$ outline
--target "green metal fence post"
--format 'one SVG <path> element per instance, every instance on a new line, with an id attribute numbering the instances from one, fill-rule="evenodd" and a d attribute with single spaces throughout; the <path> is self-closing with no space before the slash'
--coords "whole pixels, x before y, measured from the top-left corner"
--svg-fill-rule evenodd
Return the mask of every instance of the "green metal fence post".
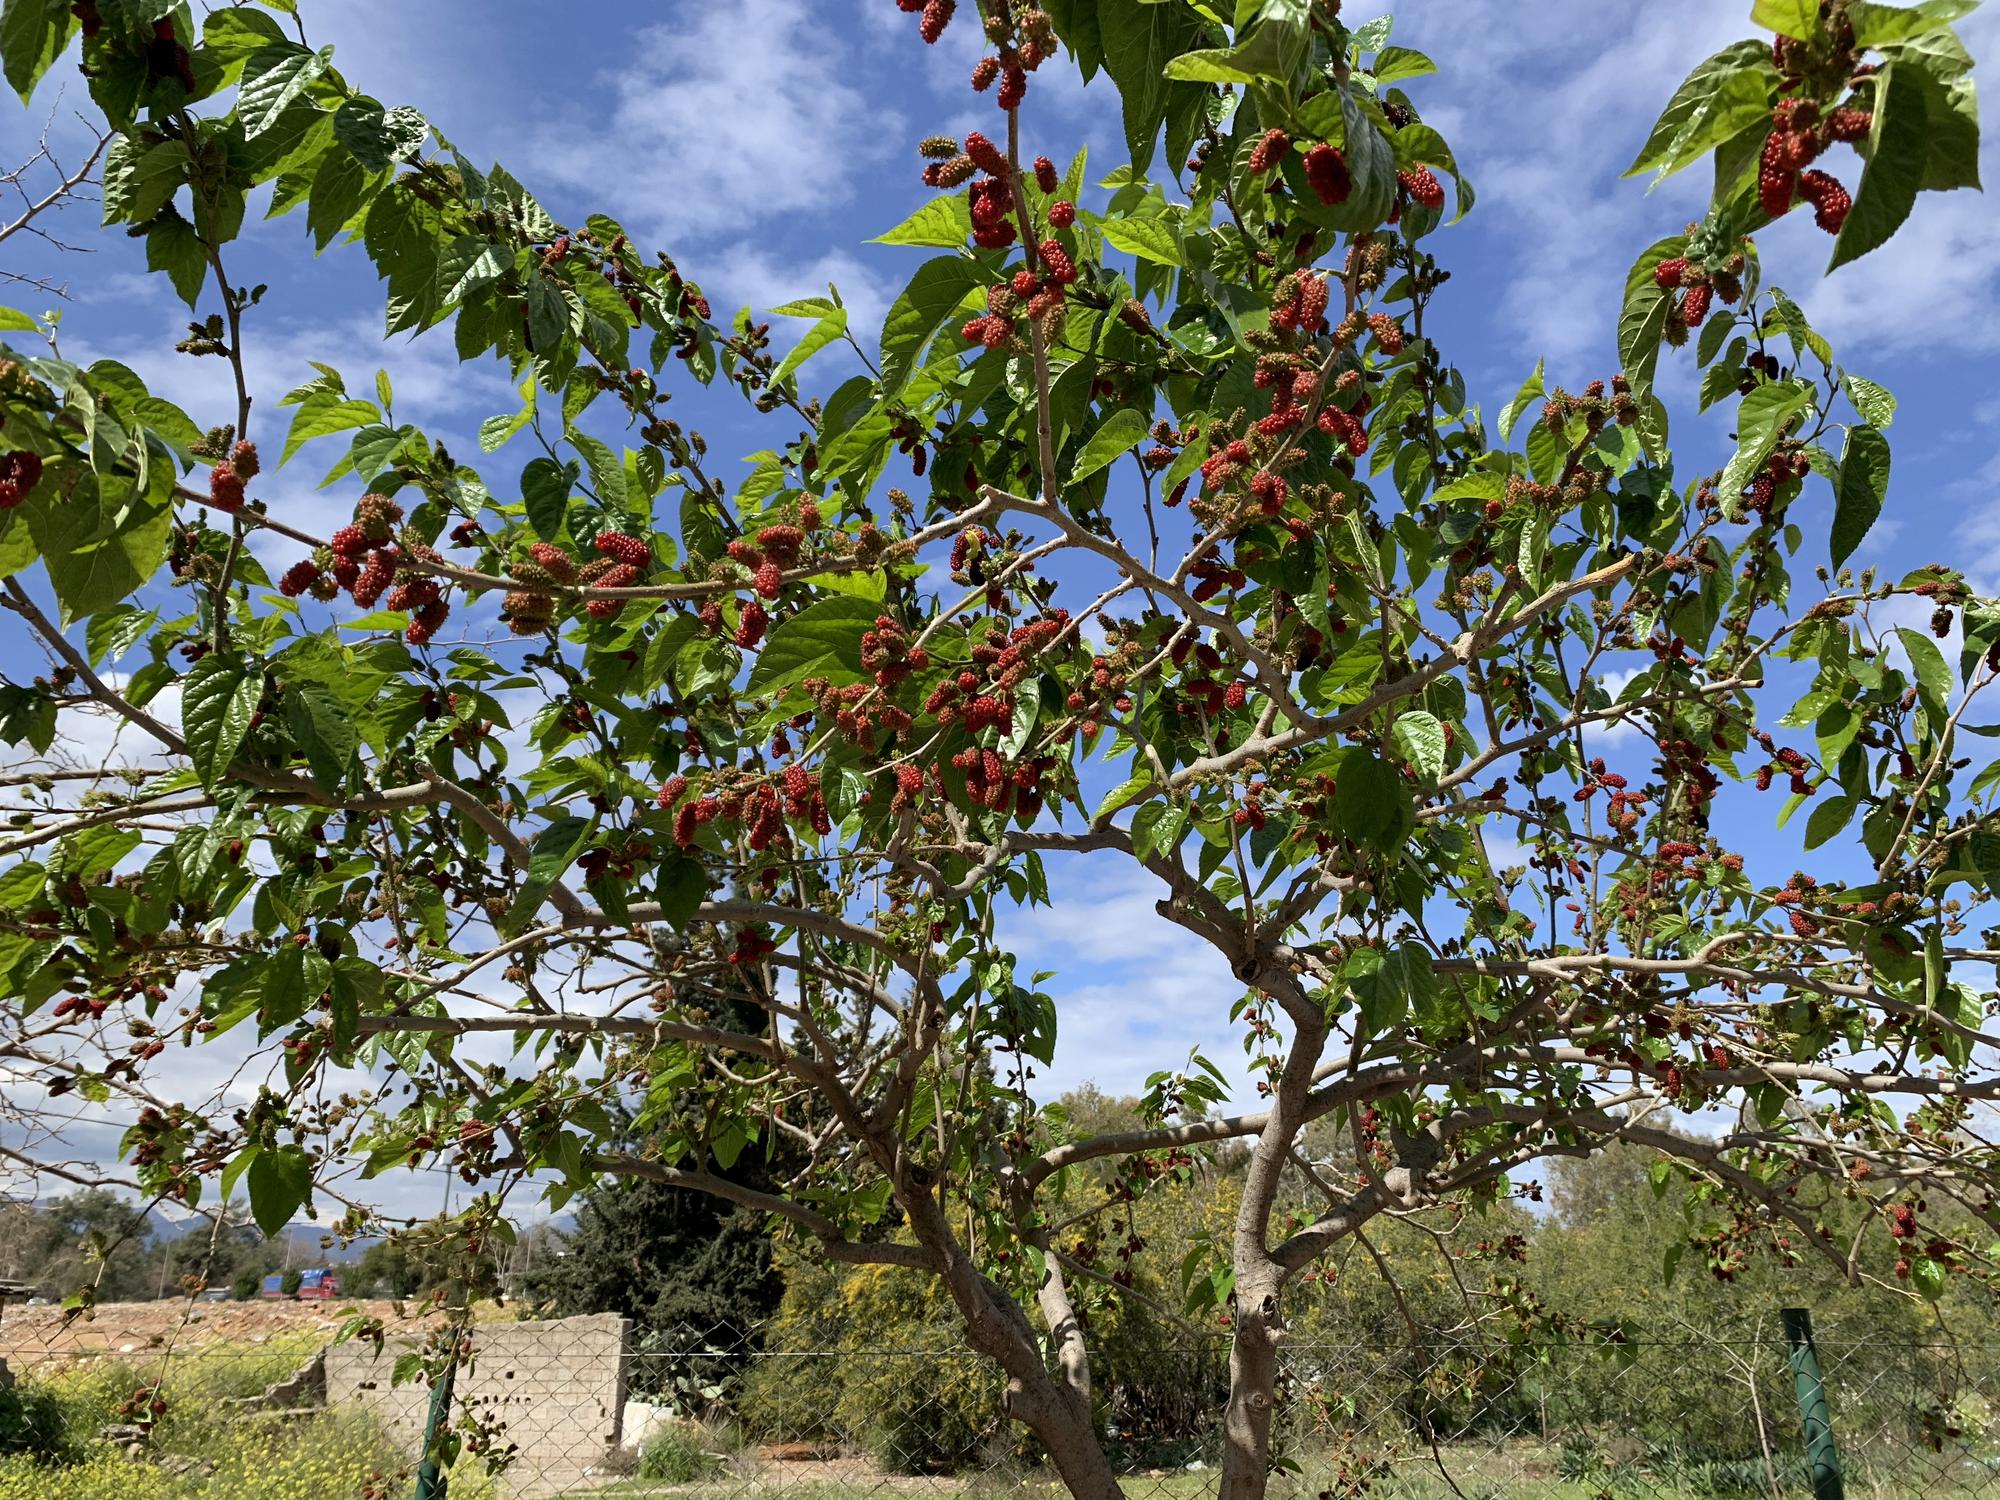
<path id="1" fill-rule="evenodd" d="M 1815 1500 L 1844 1500 L 1844 1482 L 1831 1427 L 1830 1413 L 1822 1375 L 1813 1342 L 1809 1309 L 1787 1308 L 1779 1310 L 1789 1349 L 1789 1358 L 1794 1378 L 1796 1397 L 1804 1432 Z"/>
<path id="2" fill-rule="evenodd" d="M 448 1477 L 437 1461 L 436 1450 L 438 1434 L 448 1419 L 458 1360 L 454 1358 L 445 1365 L 435 1383 L 427 1415 L 414 1500 L 446 1500 Z"/>

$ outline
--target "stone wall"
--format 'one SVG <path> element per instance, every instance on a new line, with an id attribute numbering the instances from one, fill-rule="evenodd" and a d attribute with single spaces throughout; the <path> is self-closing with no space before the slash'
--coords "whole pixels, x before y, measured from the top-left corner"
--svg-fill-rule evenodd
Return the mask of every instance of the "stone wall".
<path id="1" fill-rule="evenodd" d="M 471 1401 L 486 1420 L 505 1423 L 505 1439 L 518 1452 L 503 1481 L 503 1493 L 517 1498 L 551 1494 L 607 1473 L 607 1463 L 621 1441 L 629 1322 L 613 1313 L 556 1320 L 474 1325 L 474 1362 L 457 1373 L 456 1403 Z M 333 1346 L 326 1352 L 325 1379 L 329 1407 L 351 1403 L 364 1407 L 400 1441 L 413 1459 L 420 1451 L 430 1389 L 416 1380 L 392 1388 L 390 1375 L 398 1357 L 418 1346 L 412 1341 L 390 1339 L 378 1358 L 371 1344 L 355 1341 Z"/>

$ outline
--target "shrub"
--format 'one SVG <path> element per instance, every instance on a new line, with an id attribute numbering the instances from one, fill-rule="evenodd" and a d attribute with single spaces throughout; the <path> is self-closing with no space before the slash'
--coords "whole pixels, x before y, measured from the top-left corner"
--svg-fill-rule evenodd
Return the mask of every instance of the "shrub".
<path id="1" fill-rule="evenodd" d="M 637 1478 L 670 1483 L 689 1483 L 712 1476 L 722 1468 L 721 1456 L 707 1450 L 698 1439 L 702 1429 L 669 1427 L 656 1434 L 644 1447 L 637 1471 Z"/>

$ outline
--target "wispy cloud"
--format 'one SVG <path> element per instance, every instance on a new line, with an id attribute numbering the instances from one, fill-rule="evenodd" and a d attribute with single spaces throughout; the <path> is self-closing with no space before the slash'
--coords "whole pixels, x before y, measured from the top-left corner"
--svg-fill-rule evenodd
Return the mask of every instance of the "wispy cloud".
<path id="1" fill-rule="evenodd" d="M 632 56 L 605 79 L 612 103 L 607 111 L 575 112 L 544 133 L 536 156 L 543 168 L 577 186 L 603 186 L 608 154 L 616 154 L 620 183 L 636 223 L 654 237 L 678 244 L 736 234 L 781 216 L 818 214 L 853 199 L 869 169 L 900 140 L 900 116 L 850 82 L 852 45 L 803 0 L 746 0 L 637 33 Z"/>

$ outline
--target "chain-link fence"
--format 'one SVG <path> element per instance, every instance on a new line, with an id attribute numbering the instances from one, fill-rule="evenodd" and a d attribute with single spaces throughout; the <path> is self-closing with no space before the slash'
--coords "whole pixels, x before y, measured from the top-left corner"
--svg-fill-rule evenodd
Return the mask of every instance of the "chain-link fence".
<path id="1" fill-rule="evenodd" d="M 456 1357 L 449 1423 L 440 1434 L 453 1500 L 573 1495 L 850 1500 L 881 1494 L 1047 1495 L 1060 1489 L 1025 1432 L 1002 1416 L 998 1378 L 940 1330 L 934 1346 L 832 1352 L 775 1347 L 759 1336 L 640 1332 L 614 1316 L 534 1322 L 485 1319 L 461 1328 L 387 1320 L 380 1337 L 340 1340 L 333 1310 L 258 1334 L 246 1317 L 121 1334 L 115 1307 L 93 1324 L 20 1326 L 11 1312 L 0 1341 L 11 1369 L 0 1385 L 0 1500 L 337 1500 L 411 1495 L 432 1409 L 432 1373 Z M 1774 1318 L 1769 1336 L 1732 1340 L 1698 1335 L 1575 1342 L 1412 1340 L 1393 1344 L 1295 1343 L 1285 1349 L 1272 1490 L 1275 1497 L 1471 1500 L 1808 1496 L 1814 1494 L 1792 1365 Z M 2000 1344 L 1883 1344 L 1827 1328 L 1816 1341 L 1848 1496 L 2000 1496 Z M 1098 1394 L 1105 1440 L 1132 1500 L 1189 1500 L 1215 1491 L 1228 1348 L 1220 1337 L 1109 1357 Z"/>

